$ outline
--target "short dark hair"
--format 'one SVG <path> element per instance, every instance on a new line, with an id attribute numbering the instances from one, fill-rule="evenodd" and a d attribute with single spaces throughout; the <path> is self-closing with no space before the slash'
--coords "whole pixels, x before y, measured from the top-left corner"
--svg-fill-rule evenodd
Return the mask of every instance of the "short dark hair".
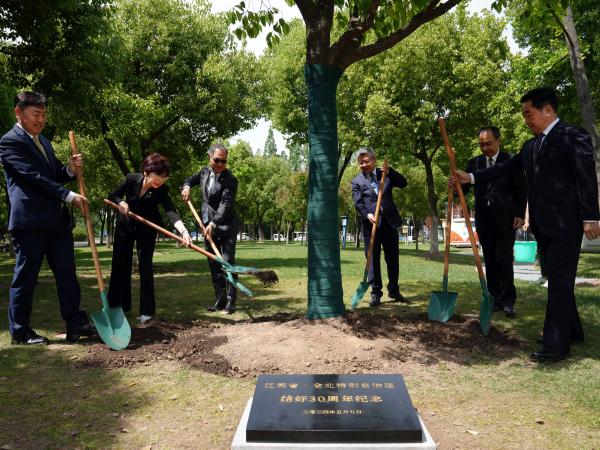
<path id="1" fill-rule="evenodd" d="M 210 146 L 208 151 L 206 153 L 212 157 L 215 151 L 218 150 L 224 151 L 227 155 L 228 153 L 228 151 L 225 145 L 223 144 L 217 143 Z"/>
<path id="2" fill-rule="evenodd" d="M 158 153 L 154 153 L 147 156 L 143 161 L 141 165 L 141 171 L 148 174 L 152 173 L 156 174 L 160 176 L 169 176 L 170 170 L 170 165 L 168 159 L 162 155 Z"/>
<path id="3" fill-rule="evenodd" d="M 478 138 L 483 131 L 490 131 L 494 137 L 495 141 L 496 140 L 500 139 L 501 135 L 500 129 L 498 127 L 494 126 L 485 126 L 480 128 L 477 134 Z"/>
<path id="4" fill-rule="evenodd" d="M 545 105 L 550 105 L 556 113 L 558 106 L 558 98 L 553 88 L 547 87 L 541 87 L 530 90 L 523 95 L 520 100 L 521 103 L 525 103 L 531 101 L 532 106 L 540 111 Z"/>
<path id="5" fill-rule="evenodd" d="M 47 98 L 43 94 L 31 91 L 22 91 L 15 96 L 14 101 L 14 107 L 18 107 L 20 109 L 24 109 L 29 106 L 47 107 Z"/>

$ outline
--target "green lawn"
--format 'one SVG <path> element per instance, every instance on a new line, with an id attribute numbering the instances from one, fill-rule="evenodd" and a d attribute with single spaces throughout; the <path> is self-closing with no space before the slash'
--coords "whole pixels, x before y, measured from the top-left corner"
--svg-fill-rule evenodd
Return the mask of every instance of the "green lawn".
<path id="1" fill-rule="evenodd" d="M 254 388 L 253 380 L 231 379 L 165 363 L 131 369 L 82 369 L 75 365 L 85 352 L 85 345 L 52 345 L 46 348 L 11 347 L 5 312 L 0 315 L 0 448 L 136 448 L 147 447 L 170 448 L 189 445 L 190 440 L 203 444 L 198 448 L 227 448 L 246 402 Z M 526 354 L 536 349 L 535 340 L 542 326 L 546 291 L 534 283 L 518 282 L 517 317 L 511 320 L 495 314 L 493 325 L 522 337 L 530 346 L 510 361 L 497 361 L 489 358 L 456 367 L 443 363 L 419 367 L 405 377 L 414 403 L 425 416 L 432 411 L 438 423 L 448 427 L 448 434 L 464 435 L 467 422 L 478 431 L 467 447 L 494 448 L 598 448 L 600 430 L 600 295 L 598 287 L 577 287 L 576 292 L 586 334 L 586 344 L 572 347 L 572 357 L 565 362 L 547 366 L 530 363 Z M 281 283 L 265 289 L 248 276 L 242 281 L 255 291 L 255 299 L 240 298 L 240 309 L 233 316 L 208 315 L 204 308 L 214 300 L 206 262 L 200 255 L 161 241 L 155 255 L 158 317 L 171 320 L 203 319 L 222 324 L 283 312 L 304 313 L 306 306 L 306 247 L 295 244 L 242 242 L 238 248 L 238 264 L 275 269 Z M 425 251 L 401 244 L 401 292 L 412 301 L 410 307 L 398 309 L 400 315 L 426 311 L 431 291 L 441 288 L 442 262 L 429 260 Z M 35 330 L 57 341 L 57 334 L 64 332 L 51 272 L 44 266 L 37 288 L 31 324 Z M 457 314 L 477 314 L 481 294 L 472 257 L 453 251 L 450 269 L 450 290 L 459 292 Z M 76 251 L 84 307 L 89 313 L 101 309 L 90 251 L 80 247 Z M 345 305 L 363 277 L 364 259 L 362 249 L 347 248 L 341 253 Z M 0 307 L 6 312 L 13 262 L 3 252 L 0 257 Z M 584 254 L 580 264 L 580 276 L 600 278 L 600 254 Z M 103 247 L 99 250 L 106 279 L 110 273 L 111 251 Z M 134 307 L 129 320 L 134 321 L 138 311 L 138 282 L 134 276 L 133 291 Z M 363 312 L 376 314 L 380 312 L 367 309 L 363 300 Z M 168 444 L 160 444 L 169 435 Z"/>

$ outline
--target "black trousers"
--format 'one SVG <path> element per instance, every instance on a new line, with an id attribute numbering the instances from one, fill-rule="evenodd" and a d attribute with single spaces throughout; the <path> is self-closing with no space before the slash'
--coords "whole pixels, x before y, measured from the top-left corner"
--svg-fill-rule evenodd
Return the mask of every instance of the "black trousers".
<path id="1" fill-rule="evenodd" d="M 398 240 L 399 238 L 397 229 L 390 226 L 386 220 L 382 217 L 376 232 L 371 263 L 368 276 L 368 281 L 371 286 L 371 297 L 381 297 L 383 285 L 381 274 L 381 269 L 380 260 L 382 247 L 387 268 L 388 276 L 387 290 L 389 295 L 394 295 L 399 293 L 399 287 L 398 283 L 399 275 L 399 253 Z M 365 246 L 365 256 L 367 255 L 372 229 L 372 225 L 363 224 L 363 231 Z"/>
<path id="2" fill-rule="evenodd" d="M 484 220 L 478 216 L 482 213 L 478 212 L 477 229 L 477 234 L 483 250 L 483 254 L 486 270 L 486 278 L 489 292 L 494 298 L 494 303 L 503 306 L 514 306 L 516 298 L 516 291 L 514 283 L 513 252 L 515 238 L 515 232 L 512 228 L 512 217 L 500 226 L 493 221 L 493 218 L 488 217 Z"/>
<path id="3" fill-rule="evenodd" d="M 574 288 L 583 232 L 565 236 L 549 237 L 537 232 L 535 236 L 538 243 L 538 249 L 543 256 L 545 271 L 548 278 L 548 298 L 544 323 L 543 336 L 543 344 L 545 348 L 565 354 L 569 349 L 571 340 L 583 340 L 584 334 L 582 325 L 576 304 Z"/>
<path id="4" fill-rule="evenodd" d="M 221 265 L 213 260 L 208 260 L 211 273 L 212 282 L 215 292 L 215 304 L 219 307 L 225 307 L 227 303 L 234 305 L 237 299 L 237 291 L 233 285 L 227 281 Z M 220 236 L 213 233 L 212 238 L 217 248 L 226 262 L 235 264 L 236 240 L 236 234 L 232 237 Z M 213 250 L 208 241 L 205 240 L 205 247 L 207 251 L 214 254 Z M 237 274 L 233 277 L 237 279 Z"/>
<path id="5" fill-rule="evenodd" d="M 76 328 L 88 323 L 87 316 L 84 311 L 80 311 L 80 288 L 76 275 L 73 240 L 70 225 L 66 222 L 54 228 L 29 230 L 13 229 L 11 233 L 16 259 L 13 276 L 9 293 L 9 302 L 8 311 L 10 335 L 18 334 L 22 328 L 29 328 L 35 287 L 42 263 L 45 256 L 55 277 L 61 315 L 66 322 L 67 328 Z"/>
<path id="6" fill-rule="evenodd" d="M 156 232 L 146 230 L 142 233 L 123 230 L 117 227 L 113 248 L 112 267 L 108 294 L 109 306 L 114 307 L 121 306 L 126 313 L 132 309 L 131 282 L 133 247 L 135 242 L 138 255 L 140 280 L 140 315 L 154 316 L 156 307 L 152 264 L 156 238 Z"/>

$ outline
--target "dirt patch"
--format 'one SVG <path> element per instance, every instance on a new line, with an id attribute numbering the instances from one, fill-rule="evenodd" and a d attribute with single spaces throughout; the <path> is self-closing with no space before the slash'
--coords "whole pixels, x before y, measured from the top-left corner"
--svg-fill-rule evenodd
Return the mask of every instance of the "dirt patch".
<path id="1" fill-rule="evenodd" d="M 117 353 L 100 343 L 90 345 L 86 356 L 79 364 L 87 366 L 113 368 L 143 365 L 147 366 L 159 361 L 172 361 L 207 372 L 237 377 L 253 377 L 261 373 L 319 373 L 410 372 L 415 363 L 422 365 L 432 365 L 442 361 L 463 364 L 486 358 L 501 360 L 511 358 L 524 345 L 519 339 L 491 327 L 488 337 L 482 336 L 477 319 L 456 317 L 444 324 L 428 321 L 426 314 L 402 316 L 349 313 L 343 318 L 313 321 L 289 314 L 258 318 L 230 325 L 220 326 L 204 321 L 182 322 L 160 322 L 144 327 L 132 328 L 132 341 L 128 348 Z"/>
<path id="2" fill-rule="evenodd" d="M 104 343 L 97 343 L 87 346 L 88 351 L 85 358 L 79 365 L 94 367 L 117 368 L 139 366 L 149 366 L 160 361 L 178 361 L 189 366 L 209 373 L 222 374 L 230 373 L 230 365 L 226 359 L 213 353 L 215 348 L 225 343 L 226 338 L 212 335 L 215 327 L 208 322 L 199 321 L 187 322 L 174 322 L 162 321 L 148 326 L 132 328 L 132 336 L 129 346 L 124 350 L 118 352 L 110 350 Z"/>

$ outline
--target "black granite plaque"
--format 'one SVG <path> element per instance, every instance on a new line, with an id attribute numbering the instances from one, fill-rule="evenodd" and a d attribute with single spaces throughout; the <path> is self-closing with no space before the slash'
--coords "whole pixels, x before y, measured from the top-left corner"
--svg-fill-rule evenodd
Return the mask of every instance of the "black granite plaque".
<path id="1" fill-rule="evenodd" d="M 246 442 L 349 443 L 419 443 L 425 441 L 418 416 L 413 406 L 401 375 L 366 374 L 362 375 L 259 375 L 246 429 Z"/>

